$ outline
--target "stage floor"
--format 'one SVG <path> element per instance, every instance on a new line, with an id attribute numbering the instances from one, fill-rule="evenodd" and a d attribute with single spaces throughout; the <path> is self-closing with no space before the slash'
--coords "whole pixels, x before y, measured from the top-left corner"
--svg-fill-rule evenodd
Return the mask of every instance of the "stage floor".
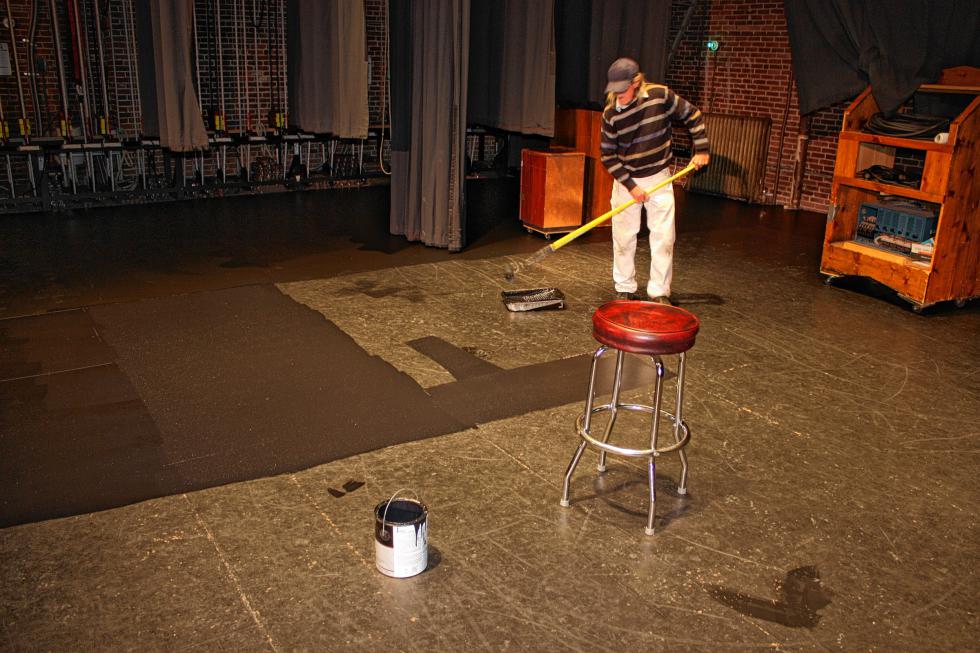
<path id="1" fill-rule="evenodd" d="M 612 297 L 608 233 L 599 231 L 549 257 L 513 285 L 504 281 L 505 266 L 546 244 L 511 219 L 495 223 L 490 214 L 512 211 L 512 187 L 473 187 L 469 204 L 485 192 L 469 249 L 455 255 L 386 236 L 385 189 L 333 191 L 44 217 L 0 217 L 2 295 L 0 428 L 3 473 L 30 485 L 37 457 L 66 456 L 57 438 L 121 434 L 119 447 L 152 448 L 151 462 L 186 481 L 208 479 L 207 457 L 192 463 L 198 448 L 244 470 L 246 480 L 205 482 L 121 507 L 0 528 L 0 640 L 3 650 L 378 651 L 528 650 L 969 650 L 977 638 L 978 442 L 980 435 L 980 306 L 938 307 L 918 316 L 887 293 L 826 287 L 817 271 L 824 218 L 680 193 L 674 291 L 676 303 L 699 315 L 703 326 L 689 358 L 685 415 L 692 432 L 690 494 L 676 493 L 679 464 L 674 456 L 658 460 L 657 535 L 644 536 L 647 490 L 644 464 L 614 457 L 601 477 L 587 452 L 573 480 L 571 508 L 558 506 L 564 469 L 578 442 L 573 428 L 586 389 L 592 310 Z M 416 491 L 429 507 L 430 569 L 412 579 L 388 579 L 374 569 L 373 506 L 403 487 Z M 558 286 L 567 298 L 565 311 L 509 313 L 499 298 L 501 290 Z M 329 435 L 364 453 L 286 470 L 274 466 L 290 449 L 315 458 L 317 436 Z M 96 448 L 85 455 L 106 465 L 106 479 L 130 458 Z M 649 369 L 637 361 L 629 397 L 642 400 Z M 35 489 L 69 501 L 72 487 L 52 488 L 58 473 Z M 272 477 L 255 470 L 265 455 Z M 646 268 L 646 245 L 641 243 L 638 269 Z"/>

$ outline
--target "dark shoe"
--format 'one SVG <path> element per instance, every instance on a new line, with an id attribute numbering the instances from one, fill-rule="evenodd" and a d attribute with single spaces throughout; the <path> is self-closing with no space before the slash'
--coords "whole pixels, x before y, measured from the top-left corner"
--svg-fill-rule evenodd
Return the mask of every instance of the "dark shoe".
<path id="1" fill-rule="evenodd" d="M 633 292 L 617 292 L 617 300 L 621 300 L 636 301 L 642 299 L 637 293 Z"/>
<path id="2" fill-rule="evenodd" d="M 673 305 L 669 297 L 667 296 L 659 296 L 650 299 L 651 302 L 664 305 L 671 306 Z"/>

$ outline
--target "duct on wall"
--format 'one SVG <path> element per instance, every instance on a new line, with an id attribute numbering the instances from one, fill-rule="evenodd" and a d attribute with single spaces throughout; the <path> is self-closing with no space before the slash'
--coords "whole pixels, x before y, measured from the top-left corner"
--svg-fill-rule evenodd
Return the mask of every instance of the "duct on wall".
<path id="1" fill-rule="evenodd" d="M 316 133 L 329 133 L 345 138 L 366 138 L 368 134 L 368 63 L 366 50 L 364 3 L 339 0 L 290 0 L 287 13 L 289 39 L 287 57 L 290 123 L 306 131 Z"/>
<path id="2" fill-rule="evenodd" d="M 194 86 L 193 42 L 193 0 L 147 0 L 136 3 L 140 93 L 144 133 L 159 136 L 161 146 L 175 152 L 184 152 L 208 147 L 208 139 Z"/>

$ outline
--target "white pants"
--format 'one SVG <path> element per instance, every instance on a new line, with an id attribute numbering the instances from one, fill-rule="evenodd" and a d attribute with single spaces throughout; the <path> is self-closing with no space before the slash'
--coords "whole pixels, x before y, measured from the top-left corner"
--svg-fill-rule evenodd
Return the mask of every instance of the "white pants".
<path id="1" fill-rule="evenodd" d="M 649 297 L 669 296 L 671 288 L 673 248 L 675 240 L 675 205 L 672 184 L 668 184 L 651 195 L 642 206 L 646 208 L 651 255 L 650 274 L 646 289 Z M 634 204 L 612 218 L 613 258 L 613 278 L 616 292 L 635 292 L 638 288 L 635 269 L 635 256 L 638 234 L 641 224 L 641 205 Z M 633 198 L 624 185 L 614 180 L 610 204 L 615 208 Z M 647 190 L 671 176 L 669 168 L 650 177 L 634 179 L 640 188 Z"/>

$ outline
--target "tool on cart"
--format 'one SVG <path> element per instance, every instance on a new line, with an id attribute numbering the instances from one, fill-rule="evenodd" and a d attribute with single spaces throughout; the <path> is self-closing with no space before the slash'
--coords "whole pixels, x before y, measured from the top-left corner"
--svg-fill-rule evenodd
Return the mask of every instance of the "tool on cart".
<path id="1" fill-rule="evenodd" d="M 517 263 L 509 264 L 505 273 L 505 277 L 509 282 L 525 269 L 538 263 L 546 257 L 578 237 L 604 222 L 636 203 L 636 199 L 632 199 L 585 224 L 552 243 L 545 246 L 526 259 Z M 646 190 L 647 194 L 651 194 L 670 183 L 682 177 L 695 169 L 693 163 L 651 188 Z"/>

